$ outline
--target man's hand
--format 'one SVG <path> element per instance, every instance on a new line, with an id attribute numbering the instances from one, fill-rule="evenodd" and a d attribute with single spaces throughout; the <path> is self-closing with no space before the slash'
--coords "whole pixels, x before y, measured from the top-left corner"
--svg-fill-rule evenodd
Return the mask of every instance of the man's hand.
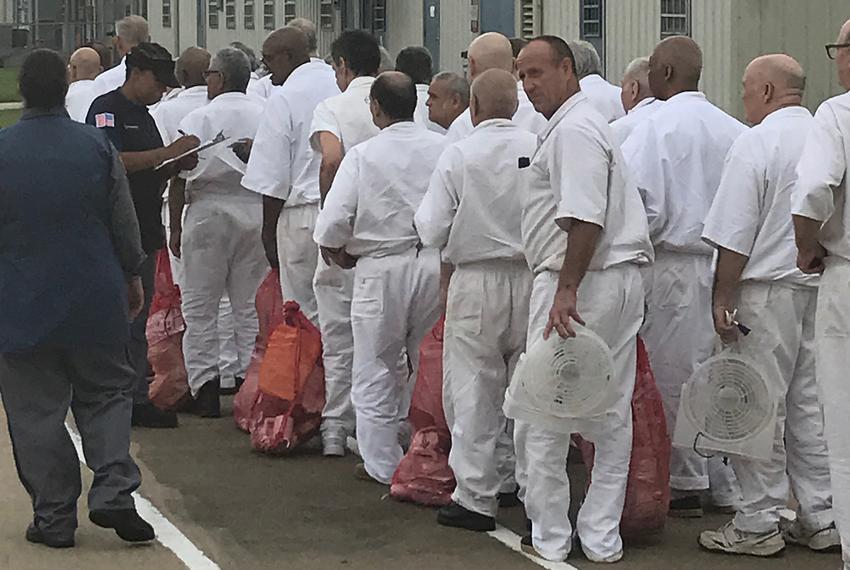
<path id="1" fill-rule="evenodd" d="M 169 248 L 171 252 L 174 257 L 179 259 L 181 256 L 181 250 L 182 228 L 172 228 L 170 231 L 169 244 Z"/>
<path id="2" fill-rule="evenodd" d="M 243 162 L 247 164 L 249 160 L 251 151 L 252 150 L 253 140 L 249 138 L 244 138 L 230 145 L 230 147 L 236 156 Z"/>
<path id="3" fill-rule="evenodd" d="M 344 248 L 332 248 L 321 246 L 320 251 L 322 258 L 327 265 L 336 265 L 344 269 L 351 269 L 355 267 L 358 258 L 349 254 Z"/>
<path id="4" fill-rule="evenodd" d="M 169 158 L 175 158 L 184 153 L 200 146 L 200 140 L 195 135 L 183 135 L 165 148 Z"/>
<path id="5" fill-rule="evenodd" d="M 722 304 L 715 304 L 713 311 L 714 326 L 716 332 L 724 344 L 732 344 L 738 341 L 739 335 L 739 330 L 737 326 L 732 324 L 732 320 L 729 316 L 735 313 L 734 307 L 724 303 Z"/>
<path id="6" fill-rule="evenodd" d="M 279 269 L 279 263 L 277 243 L 277 236 L 266 232 L 263 232 L 261 236 L 266 257 L 272 269 Z"/>
<path id="7" fill-rule="evenodd" d="M 199 157 L 197 153 L 193 153 L 184 157 L 177 162 L 177 171 L 189 171 L 194 170 L 197 166 L 199 161 Z"/>
<path id="8" fill-rule="evenodd" d="M 133 322 L 142 311 L 144 304 L 144 292 L 141 277 L 137 276 L 133 276 L 128 283 L 128 292 L 129 322 Z"/>
<path id="9" fill-rule="evenodd" d="M 824 259 L 827 255 L 825 248 L 818 242 L 813 245 L 805 248 L 798 249 L 797 263 L 798 267 L 803 273 L 810 274 L 818 274 L 823 272 L 825 268 Z"/>
<path id="10" fill-rule="evenodd" d="M 549 320 L 544 331 L 544 339 L 548 339 L 553 329 L 563 338 L 575 337 L 576 333 L 570 321 L 571 318 L 581 325 L 585 325 L 585 323 L 577 312 L 577 287 L 569 286 L 571 287 L 559 288 L 556 292 L 553 305 L 550 311 Z"/>

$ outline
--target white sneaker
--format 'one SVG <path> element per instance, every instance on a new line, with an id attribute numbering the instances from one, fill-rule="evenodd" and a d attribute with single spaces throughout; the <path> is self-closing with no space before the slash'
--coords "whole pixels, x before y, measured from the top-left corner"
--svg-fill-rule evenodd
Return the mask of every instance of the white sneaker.
<path id="1" fill-rule="evenodd" d="M 614 554 L 604 557 L 597 555 L 582 547 L 583 552 L 588 560 L 595 563 L 614 563 L 618 562 L 622 559 L 623 555 L 623 549 Z"/>
<path id="2" fill-rule="evenodd" d="M 349 452 L 357 456 L 362 458 L 357 441 L 354 437 L 348 436 L 346 440 L 346 447 Z"/>
<path id="3" fill-rule="evenodd" d="M 816 552 L 836 552 L 841 550 L 841 543 L 840 536 L 834 523 L 827 527 L 812 533 L 805 528 L 798 520 L 782 528 L 783 539 L 788 543 L 807 547 Z"/>
<path id="4" fill-rule="evenodd" d="M 329 433 L 327 434 L 323 434 L 322 440 L 323 444 L 323 456 L 330 457 L 344 457 L 346 452 L 345 439 L 345 435 L 341 433 Z"/>
<path id="5" fill-rule="evenodd" d="M 786 545 L 779 531 L 775 530 L 764 533 L 751 533 L 741 531 L 735 527 L 731 521 L 724 526 L 717 530 L 711 530 L 702 532 L 699 537 L 699 544 L 708 551 L 764 557 L 775 556 L 783 551 Z"/>

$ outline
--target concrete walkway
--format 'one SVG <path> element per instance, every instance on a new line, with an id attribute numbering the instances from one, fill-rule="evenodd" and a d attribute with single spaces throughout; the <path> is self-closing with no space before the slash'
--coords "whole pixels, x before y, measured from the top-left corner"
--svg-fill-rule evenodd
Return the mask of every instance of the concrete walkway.
<path id="1" fill-rule="evenodd" d="M 0 105 L 0 111 L 23 109 L 23 102 L 2 102 Z"/>

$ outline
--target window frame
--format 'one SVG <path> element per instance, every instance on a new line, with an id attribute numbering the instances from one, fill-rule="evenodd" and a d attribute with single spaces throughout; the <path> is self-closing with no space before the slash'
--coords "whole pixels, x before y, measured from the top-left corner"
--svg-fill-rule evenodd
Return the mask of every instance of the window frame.
<path id="1" fill-rule="evenodd" d="M 684 36 L 691 37 L 692 33 L 692 4 L 691 0 L 660 0 L 660 39 L 676 36 Z M 684 25 L 679 25 L 674 27 L 670 22 L 684 22 Z M 672 11 L 680 7 L 684 10 L 682 11 Z M 665 31 L 665 23 L 667 28 Z"/>
<path id="2" fill-rule="evenodd" d="M 234 30 L 237 28 L 236 1 L 234 0 L 224 0 L 225 29 Z"/>
<path id="3" fill-rule="evenodd" d="M 163 28 L 172 28 L 172 7 L 171 0 L 162 0 L 161 21 Z"/>
<path id="4" fill-rule="evenodd" d="M 319 23 L 320 29 L 334 29 L 334 0 L 320 0 L 319 9 Z"/>
<path id="5" fill-rule="evenodd" d="M 255 30 L 256 21 L 255 0 L 243 0 L 242 6 L 243 8 L 243 28 L 246 30 Z M 250 8 L 250 14 L 249 11 L 249 6 Z"/>
<path id="6" fill-rule="evenodd" d="M 209 29 L 218 29 L 220 24 L 220 20 L 219 13 L 221 11 L 221 7 L 220 0 L 207 0 L 207 6 L 208 14 L 207 23 Z"/>

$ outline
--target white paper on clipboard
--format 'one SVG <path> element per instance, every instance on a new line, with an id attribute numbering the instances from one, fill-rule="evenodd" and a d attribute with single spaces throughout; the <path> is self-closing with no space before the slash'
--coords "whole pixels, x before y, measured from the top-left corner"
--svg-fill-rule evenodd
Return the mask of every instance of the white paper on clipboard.
<path id="1" fill-rule="evenodd" d="M 222 134 L 224 133 L 220 131 L 212 140 L 208 141 L 195 148 L 185 152 L 176 157 L 165 161 L 158 166 L 155 170 L 158 170 L 185 157 L 205 150 L 218 145 L 230 139 Z"/>

